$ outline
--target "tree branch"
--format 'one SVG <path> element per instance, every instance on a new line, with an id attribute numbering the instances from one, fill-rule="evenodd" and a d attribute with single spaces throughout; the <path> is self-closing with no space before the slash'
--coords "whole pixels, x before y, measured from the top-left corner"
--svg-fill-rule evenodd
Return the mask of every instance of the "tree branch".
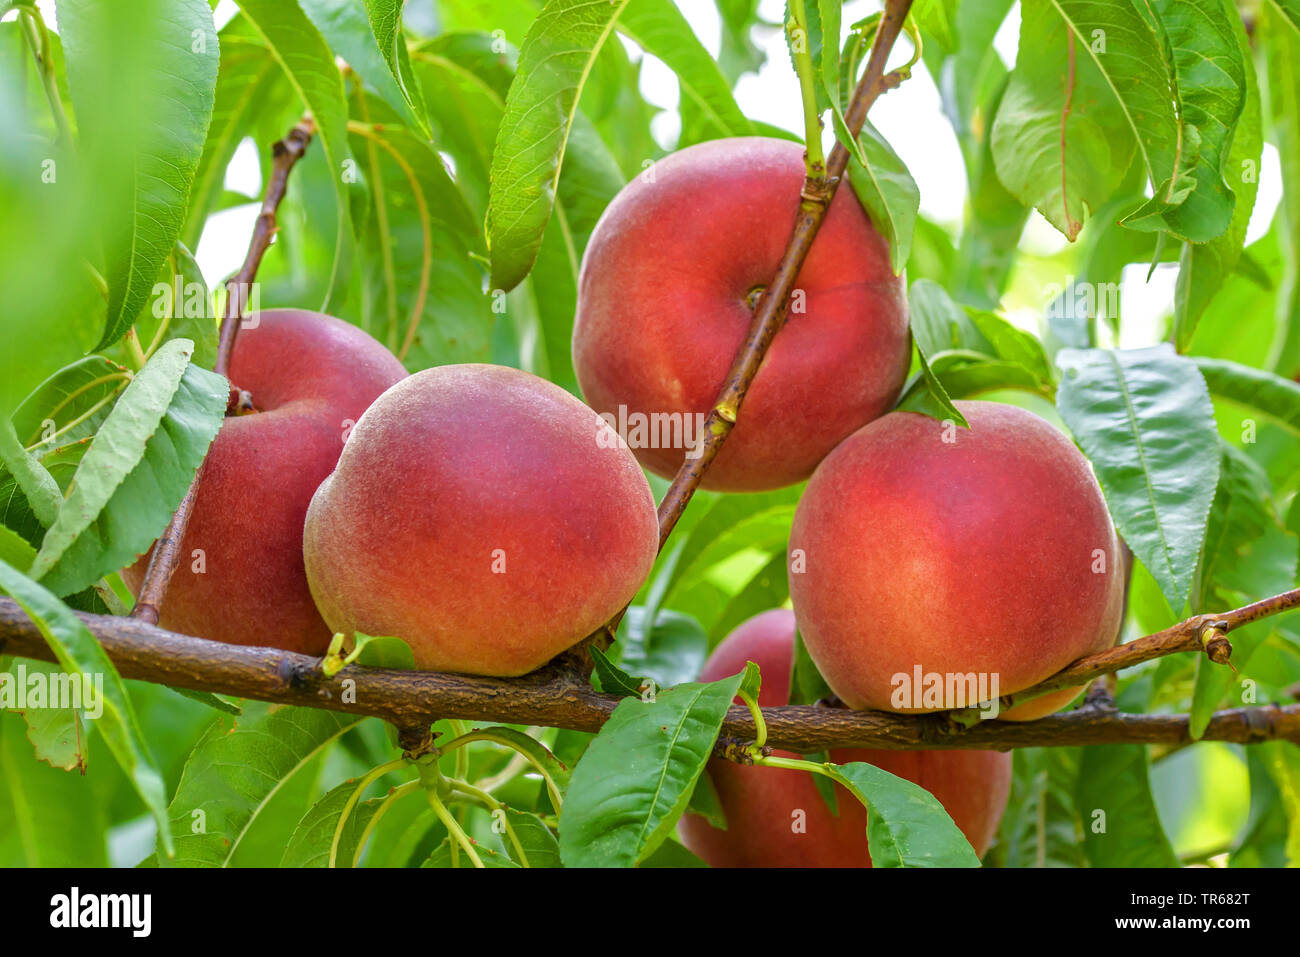
<path id="1" fill-rule="evenodd" d="M 446 718 L 545 726 L 597 732 L 622 699 L 593 691 L 585 674 L 562 660 L 524 677 L 508 679 L 349 666 L 330 679 L 321 674 L 320 659 L 275 649 L 236 646 L 175 634 L 136 619 L 78 613 L 125 677 L 196 690 L 377 717 L 408 729 Z M 907 715 L 811 705 L 762 708 L 771 747 L 805 753 L 833 748 L 922 749 L 1006 748 L 1111 743 L 1189 744 L 1188 716 L 1118 714 L 1103 693 L 1079 709 L 1027 722 L 984 721 L 963 729 L 949 713 Z M 1248 743 L 1279 738 L 1300 743 L 1300 705 L 1238 709 L 1216 713 L 1202 739 Z M 50 661 L 54 657 L 40 631 L 14 601 L 0 598 L 0 653 Z M 1299 589 L 1216 617 L 1235 626 L 1297 606 Z M 756 728 L 748 708 L 736 706 L 727 713 L 719 746 L 728 738 L 752 739 Z M 1153 655 L 1151 641 L 1172 630 L 1121 647 L 1142 649 L 1124 662 L 1130 664 L 1178 651 L 1199 650 L 1199 645 L 1164 640 Z M 1063 686 L 1080 683 L 1079 674 L 1123 667 L 1109 651 L 1070 665 Z M 1201 615 L 1175 627 L 1194 628 Z M 1088 663 L 1103 660 L 1101 670 Z"/>
<path id="2" fill-rule="evenodd" d="M 746 340 L 734 360 L 722 390 L 706 418 L 700 456 L 685 459 L 658 508 L 661 550 L 736 422 L 741 405 L 772 342 L 786 321 L 790 294 L 845 171 L 850 154 L 838 139 L 828 157 L 825 178 L 807 177 L 790 239 L 773 280 L 759 298 Z M 844 120 L 855 138 L 862 128 L 869 108 L 881 94 L 897 86 L 903 77 L 898 72 L 885 74 L 886 62 L 911 7 L 913 0 L 888 0 L 873 43 L 865 72 L 854 93 Z"/>
<path id="3" fill-rule="evenodd" d="M 273 168 L 244 262 L 227 284 L 227 299 L 219 335 L 218 351 L 214 369 L 219 374 L 227 376 L 236 338 L 243 319 L 249 291 L 255 279 L 261 261 L 277 230 L 277 210 L 285 194 L 289 172 L 303 155 L 316 129 L 314 119 L 306 114 L 287 135 L 273 145 Z M 157 624 L 165 593 L 180 559 L 180 549 L 193 509 L 196 493 L 204 472 L 202 465 L 164 532 L 155 543 L 131 616 L 152 624 Z M 232 388 L 228 414 L 234 413 L 246 399 L 238 390 Z"/>
<path id="4" fill-rule="evenodd" d="M 1194 616 L 1164 630 L 1077 660 L 1053 676 L 1028 689 L 1002 697 L 999 702 L 1002 710 L 1055 690 L 1082 685 L 1100 676 L 1118 671 L 1172 653 L 1203 650 L 1215 664 L 1226 665 L 1230 663 L 1231 645 L 1225 635 L 1231 631 L 1265 617 L 1300 607 L 1300 587 L 1221 614 L 1203 614 Z"/>

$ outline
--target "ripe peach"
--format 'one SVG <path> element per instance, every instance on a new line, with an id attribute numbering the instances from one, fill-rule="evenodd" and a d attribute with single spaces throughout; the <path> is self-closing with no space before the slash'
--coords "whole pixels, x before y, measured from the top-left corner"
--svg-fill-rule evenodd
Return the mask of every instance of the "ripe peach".
<path id="1" fill-rule="evenodd" d="M 831 814 L 808 772 L 741 765 L 715 758 L 707 771 L 718 793 L 728 824 L 726 831 L 715 829 L 703 817 L 691 814 L 683 816 L 678 830 L 685 845 L 714 867 L 871 867 L 865 833 L 867 813 L 848 791 L 836 785 L 838 816 Z M 992 751 L 893 751 L 845 749 L 830 753 L 835 763 L 866 762 L 925 787 L 940 801 L 980 856 L 991 844 L 1010 792 L 1011 755 Z M 758 664 L 763 675 L 759 704 L 774 707 L 788 702 L 795 627 L 794 613 L 782 608 L 762 613 L 742 624 L 715 649 L 703 671 L 701 680 L 716 680 L 742 670 L 749 659 Z"/>
<path id="2" fill-rule="evenodd" d="M 997 675 L 1000 696 L 1027 688 L 1084 655 L 1109 647 L 1116 639 L 1123 612 L 1122 558 L 1104 498 L 1086 460 L 1065 435 L 1034 414 L 1008 405 L 973 401 L 956 403 L 971 425 L 970 431 L 916 413 L 896 412 L 873 422 L 846 440 L 819 466 L 797 508 L 790 541 L 792 601 L 809 651 L 833 691 L 851 707 L 903 711 L 941 710 L 893 699 L 895 675 Z M 999 716 L 1012 719 L 1036 718 L 1065 706 L 1076 692 L 1070 688 L 1029 701 Z"/>
<path id="3" fill-rule="evenodd" d="M 632 598 L 654 564 L 658 523 L 650 487 L 635 460 L 611 428 L 590 409 L 559 387 L 520 370 L 486 365 L 456 365 L 417 372 L 380 397 L 357 424 L 333 474 L 321 484 L 310 506 L 303 541 L 309 582 L 321 613 L 334 630 L 401 637 L 411 646 L 420 669 L 507 676 L 530 672 L 598 628 Z"/>
<path id="4" fill-rule="evenodd" d="M 311 496 L 336 463 L 349 429 L 377 396 L 407 374 L 399 361 L 365 331 L 339 319 L 306 310 L 277 309 L 260 312 L 238 336 L 230 367 L 231 384 L 250 393 L 255 412 L 226 418 L 209 453 L 181 551 L 181 560 L 161 606 L 160 625 L 171 630 L 235 644 L 277 647 L 311 654 L 323 653 L 332 635 L 317 611 L 307 585 L 301 549 L 303 522 Z M 137 594 L 147 565 L 147 555 L 122 572 L 128 587 Z"/>
<path id="5" fill-rule="evenodd" d="M 713 141 L 689 147 L 655 164 L 618 194 L 601 217 L 583 257 L 573 340 L 574 364 L 585 399 L 600 413 L 648 416 L 677 414 L 679 431 L 711 409 L 750 326 L 756 291 L 772 281 L 792 230 L 805 173 L 801 146 L 789 141 L 755 137 Z M 904 283 L 890 271 L 888 244 L 873 227 L 850 188 L 840 188 L 799 274 L 790 319 L 771 347 L 741 409 L 739 421 L 703 481 L 706 488 L 735 491 L 773 489 L 804 480 L 839 440 L 891 408 L 907 375 L 910 345 Z M 638 460 L 657 474 L 670 478 L 683 462 L 684 449 L 678 433 L 666 447 L 634 447 Z"/>

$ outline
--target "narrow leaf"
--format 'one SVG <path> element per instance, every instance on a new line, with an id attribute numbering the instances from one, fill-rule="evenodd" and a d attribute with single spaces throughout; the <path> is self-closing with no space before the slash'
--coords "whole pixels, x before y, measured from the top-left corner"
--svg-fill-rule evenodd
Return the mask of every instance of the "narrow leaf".
<path id="1" fill-rule="evenodd" d="M 507 290 L 517 285 L 531 269 L 552 211 L 564 153 L 579 98 L 599 51 L 611 35 L 617 20 L 628 5 L 628 0 L 548 0 L 529 30 L 521 48 L 517 72 L 509 93 L 493 156 L 487 227 L 492 287 Z"/>
<path id="2" fill-rule="evenodd" d="M 1058 409 L 1094 467 L 1120 535 L 1157 581 L 1171 608 L 1177 613 L 1187 600 L 1219 474 L 1219 442 L 1208 390 L 1195 364 L 1166 346 L 1137 350 L 1061 350 L 1056 357 L 1063 374 L 1057 398 Z"/>
<path id="3" fill-rule="evenodd" d="M 56 593 L 65 595 L 81 590 L 105 574 L 117 570 L 145 551 L 166 526 L 174 509 L 185 494 L 223 419 L 228 390 L 225 379 L 189 363 L 193 343 L 179 338 L 165 344 L 125 390 L 78 466 L 69 494 L 47 534 L 30 573 Z"/>
<path id="4" fill-rule="evenodd" d="M 844 786 L 867 808 L 867 838 L 873 867 L 980 867 L 980 861 L 968 841 L 936 798 L 920 786 L 869 764 L 857 762 L 841 766 L 827 765 L 831 777 Z"/>
<path id="5" fill-rule="evenodd" d="M 72 610 L 50 592 L 0 561 L 0 589 L 16 601 L 40 631 L 64 671 L 81 679 L 83 687 L 92 686 L 101 697 L 102 713 L 97 719 L 100 732 L 111 753 L 157 823 L 159 842 L 169 855 L 173 849 L 172 832 L 167 813 L 164 781 L 150 754 L 126 689 L 115 667 L 96 639 Z"/>
<path id="6" fill-rule="evenodd" d="M 630 867 L 648 857 L 666 839 L 686 807 L 696 783 L 710 755 L 724 717 L 740 685 L 743 674 L 708 684 L 687 683 L 661 693 L 653 703 L 629 698 L 620 703 L 575 768 L 560 818 L 559 841 L 565 866 Z"/>
<path id="7" fill-rule="evenodd" d="M 134 321 L 184 224 L 188 199 L 212 115 L 219 56 L 218 42 L 211 7 L 203 0 L 142 0 L 124 7 L 87 0 L 64 0 L 58 7 L 58 25 L 66 51 L 70 85 L 82 141 L 100 188 L 99 199 L 107 205 L 102 221 L 109 309 L 98 349 L 117 341 Z"/>

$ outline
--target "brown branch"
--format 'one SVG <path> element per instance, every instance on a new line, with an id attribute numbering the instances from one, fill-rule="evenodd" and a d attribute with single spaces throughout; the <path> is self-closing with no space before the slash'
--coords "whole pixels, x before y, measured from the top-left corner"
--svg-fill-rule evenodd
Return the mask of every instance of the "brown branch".
<path id="1" fill-rule="evenodd" d="M 173 633 L 131 618 L 78 613 L 125 677 L 189 689 L 377 717 L 409 730 L 442 718 L 548 726 L 596 733 L 621 699 L 594 691 L 583 673 L 562 660 L 524 677 L 509 679 L 350 666 L 329 679 L 319 669 L 320 659 L 275 649 L 228 645 Z M 810 705 L 763 708 L 770 746 L 803 753 L 852 746 L 886 749 L 1006 748 L 1113 743 L 1190 744 L 1187 716 L 1118 714 L 1104 694 L 1097 694 L 1081 709 L 1027 722 L 984 721 L 963 729 L 947 714 L 907 715 Z M 1246 743 L 1275 739 L 1300 742 L 1300 705 L 1226 710 L 1215 715 L 1202 739 Z M 0 653 L 51 661 L 55 658 L 37 627 L 14 601 L 0 598 Z M 1294 591 L 1220 616 L 1234 626 L 1295 606 Z M 752 739 L 756 731 L 748 709 L 733 706 L 722 727 L 722 738 Z M 1163 653 L 1190 648 L 1169 645 Z"/>
<path id="2" fill-rule="evenodd" d="M 1300 587 L 1221 614 L 1196 615 L 1164 630 L 1077 660 L 1051 677 L 1030 688 L 1002 697 L 1000 703 L 1002 711 L 1051 691 L 1082 685 L 1096 678 L 1169 654 L 1192 651 L 1203 652 L 1217 664 L 1230 664 L 1231 645 L 1225 637 L 1231 631 L 1263 618 L 1300 607 Z"/>
<path id="3" fill-rule="evenodd" d="M 219 334 L 218 351 L 214 369 L 218 374 L 227 375 L 236 339 L 248 300 L 248 295 L 263 257 L 277 229 L 277 210 L 285 194 L 289 173 L 304 153 L 316 128 L 313 117 L 307 115 L 282 139 L 273 145 L 273 168 L 244 262 L 227 284 L 227 300 Z M 153 624 L 157 623 L 165 594 L 180 559 L 180 551 L 203 472 L 201 464 L 190 487 L 165 530 L 154 545 L 131 617 Z M 227 414 L 236 414 L 245 394 L 232 388 Z"/>
<path id="4" fill-rule="evenodd" d="M 850 159 L 847 149 L 837 140 L 827 160 L 825 177 L 806 180 L 791 236 L 774 278 L 759 298 L 745 342 L 736 356 L 720 394 L 706 418 L 700 456 L 685 458 L 658 508 L 661 549 L 736 422 L 741 405 L 772 342 L 786 321 L 790 294 Z M 856 138 L 875 99 L 902 81 L 902 73 L 885 73 L 886 62 L 911 7 L 913 0 L 887 0 L 863 76 L 856 88 L 845 117 L 849 129 Z"/>

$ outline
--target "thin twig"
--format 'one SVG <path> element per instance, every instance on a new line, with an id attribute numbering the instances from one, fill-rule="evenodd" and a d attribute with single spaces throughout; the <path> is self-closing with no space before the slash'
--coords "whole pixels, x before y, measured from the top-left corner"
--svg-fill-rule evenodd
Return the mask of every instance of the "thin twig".
<path id="1" fill-rule="evenodd" d="M 304 153 L 316 128 L 313 118 L 307 114 L 273 149 L 273 168 L 245 259 L 239 270 L 227 283 L 227 300 L 219 335 L 218 350 L 214 371 L 227 376 L 236 339 L 248 301 L 248 292 L 254 281 L 261 261 L 277 230 L 277 210 L 285 194 L 289 173 Z M 179 562 L 181 548 L 203 472 L 201 465 L 190 487 L 163 534 L 155 543 L 131 616 L 151 624 L 157 624 L 166 590 Z"/>
<path id="2" fill-rule="evenodd" d="M 720 394 L 706 418 L 700 454 L 685 459 L 658 508 L 661 549 L 736 422 L 743 401 L 774 338 L 786 322 L 789 300 L 796 280 L 850 159 L 847 149 L 838 139 L 828 156 L 825 180 L 806 179 L 790 240 L 773 279 L 760 296 L 747 337 L 735 359 Z M 902 73 L 885 73 L 886 61 L 902 29 L 913 0 L 888 0 L 861 80 L 857 86 L 844 120 L 855 138 L 863 126 L 867 112 L 878 97 L 902 82 Z"/>
<path id="3" fill-rule="evenodd" d="M 1169 654 L 1188 651 L 1203 652 L 1215 663 L 1225 665 L 1230 662 L 1231 646 L 1225 634 L 1256 620 L 1300 607 L 1300 587 L 1221 614 L 1196 615 L 1164 630 L 1080 659 L 1036 685 L 1000 699 L 1002 711 L 1055 690 L 1083 685 L 1096 678 Z"/>

